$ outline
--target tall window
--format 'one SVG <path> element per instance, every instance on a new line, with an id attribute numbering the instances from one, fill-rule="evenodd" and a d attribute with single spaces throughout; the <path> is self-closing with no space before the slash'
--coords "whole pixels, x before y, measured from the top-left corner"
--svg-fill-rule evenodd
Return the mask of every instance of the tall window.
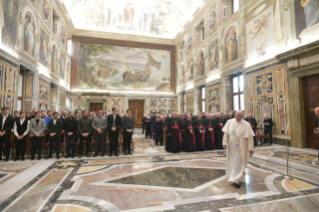
<path id="1" fill-rule="evenodd" d="M 236 13 L 239 9 L 239 0 L 233 0 L 233 13 Z"/>
<path id="2" fill-rule="evenodd" d="M 53 19 L 52 32 L 57 35 L 59 32 L 59 17 L 55 11 L 53 11 Z"/>
<path id="3" fill-rule="evenodd" d="M 206 97 L 205 99 L 206 93 L 206 87 L 202 87 L 201 90 L 201 104 L 202 108 L 201 112 L 206 112 Z"/>
<path id="4" fill-rule="evenodd" d="M 197 25 L 196 30 L 196 41 L 199 42 L 203 41 L 205 38 L 205 25 L 204 20 L 199 24 Z"/>
<path id="5" fill-rule="evenodd" d="M 236 110 L 244 110 L 244 79 L 242 74 L 236 74 L 238 75 L 234 75 L 232 79 L 232 87 L 233 105 L 233 109 Z"/>
<path id="6" fill-rule="evenodd" d="M 24 92 L 24 77 L 23 73 L 20 73 L 19 77 L 18 88 L 18 96 L 17 107 L 17 111 L 19 111 L 23 109 L 23 98 L 24 94 L 23 96 Z"/>
<path id="7" fill-rule="evenodd" d="M 188 109 L 186 107 L 186 93 L 183 93 L 183 112 L 189 112 L 185 110 Z"/>

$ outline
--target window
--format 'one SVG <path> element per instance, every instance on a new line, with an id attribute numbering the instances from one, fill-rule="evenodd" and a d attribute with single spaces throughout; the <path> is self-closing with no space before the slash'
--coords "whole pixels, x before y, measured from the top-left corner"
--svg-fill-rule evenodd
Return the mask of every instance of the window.
<path id="1" fill-rule="evenodd" d="M 232 77 L 232 90 L 233 110 L 244 110 L 244 79 L 242 74 L 237 74 Z"/>
<path id="2" fill-rule="evenodd" d="M 197 25 L 196 30 L 196 41 L 199 42 L 203 41 L 205 38 L 205 27 L 204 20 L 202 20 L 200 24 Z"/>
<path id="3" fill-rule="evenodd" d="M 72 51 L 72 37 L 69 37 L 68 40 L 68 46 L 67 47 L 68 53 L 71 57 Z"/>
<path id="4" fill-rule="evenodd" d="M 23 109 L 23 104 L 24 88 L 24 76 L 22 71 L 19 76 L 18 87 L 18 96 L 17 107 L 17 111 L 19 111 Z"/>
<path id="5" fill-rule="evenodd" d="M 239 10 L 239 0 L 223 0 L 223 13 L 224 17 L 227 17 L 235 13 Z"/>
<path id="6" fill-rule="evenodd" d="M 179 52 L 179 58 L 183 58 L 184 54 L 184 43 L 183 41 L 180 45 Z"/>
<path id="7" fill-rule="evenodd" d="M 186 105 L 186 93 L 183 93 L 183 112 L 187 112 L 189 111 L 185 111 L 187 110 Z"/>
<path id="8" fill-rule="evenodd" d="M 233 11 L 231 12 L 236 13 L 239 9 L 239 0 L 233 0 Z"/>
<path id="9" fill-rule="evenodd" d="M 202 87 L 201 90 L 201 98 L 202 108 L 201 112 L 206 112 L 206 97 L 205 99 L 206 93 L 206 87 Z"/>
<path id="10" fill-rule="evenodd" d="M 52 32 L 57 35 L 59 32 L 59 17 L 55 11 L 53 11 L 53 21 Z"/>

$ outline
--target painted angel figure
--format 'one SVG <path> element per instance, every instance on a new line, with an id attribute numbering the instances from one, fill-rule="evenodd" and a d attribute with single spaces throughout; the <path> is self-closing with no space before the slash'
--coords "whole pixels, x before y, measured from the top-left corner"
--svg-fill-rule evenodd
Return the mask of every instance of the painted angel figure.
<path id="1" fill-rule="evenodd" d="M 264 31 L 264 27 L 266 29 L 268 25 L 268 21 L 271 14 L 270 12 L 267 16 L 263 15 L 260 16 L 260 19 L 255 20 L 254 23 L 257 25 L 253 27 L 252 27 L 249 32 L 249 35 L 253 35 L 253 36 L 250 40 L 252 41 L 258 34 L 263 35 Z"/>

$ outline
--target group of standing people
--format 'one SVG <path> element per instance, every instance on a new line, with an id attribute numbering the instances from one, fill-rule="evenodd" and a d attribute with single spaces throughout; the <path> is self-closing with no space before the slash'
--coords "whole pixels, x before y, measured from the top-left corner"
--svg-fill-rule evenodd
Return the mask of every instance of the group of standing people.
<path id="1" fill-rule="evenodd" d="M 90 149 L 93 141 L 92 134 L 94 134 L 94 157 L 98 156 L 99 151 L 103 157 L 105 153 L 106 138 L 107 132 L 109 135 L 110 156 L 114 155 L 118 156 L 118 141 L 121 129 L 123 130 L 123 138 L 125 155 L 132 154 L 131 149 L 132 134 L 135 127 L 135 121 L 129 109 L 123 117 L 119 117 L 117 108 L 112 108 L 112 114 L 107 116 L 103 110 L 100 110 L 95 114 L 86 110 L 82 111 L 80 118 L 77 112 L 71 112 L 68 114 L 64 110 L 61 116 L 60 113 L 55 111 L 36 111 L 35 108 L 27 118 L 25 111 L 14 111 L 14 116 L 10 115 L 9 107 L 2 107 L 0 117 L 0 160 L 2 160 L 3 146 L 5 149 L 5 161 L 9 161 L 12 138 L 12 134 L 15 138 L 16 154 L 14 160 L 24 160 L 27 139 L 30 132 L 31 150 L 31 160 L 34 160 L 36 155 L 38 160 L 41 160 L 43 141 L 46 140 L 46 144 L 49 149 L 46 159 L 52 158 L 53 150 L 55 150 L 56 158 L 60 160 L 60 150 L 61 144 L 65 142 L 66 146 L 66 158 L 70 157 L 74 158 L 76 153 L 76 146 L 78 146 L 78 157 L 81 158 L 84 150 L 84 145 L 86 145 L 86 156 L 90 158 Z"/>

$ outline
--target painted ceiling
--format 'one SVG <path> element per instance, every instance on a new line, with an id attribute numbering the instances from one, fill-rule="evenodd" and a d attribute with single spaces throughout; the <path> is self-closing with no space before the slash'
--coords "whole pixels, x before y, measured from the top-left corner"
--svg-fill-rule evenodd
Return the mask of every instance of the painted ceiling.
<path id="1" fill-rule="evenodd" d="M 181 30 L 187 21 L 191 19 L 195 11 L 202 5 L 204 0 L 63 0 L 66 7 L 76 28 L 81 29 L 101 31 L 120 33 L 139 35 L 163 38 L 173 39 Z"/>

